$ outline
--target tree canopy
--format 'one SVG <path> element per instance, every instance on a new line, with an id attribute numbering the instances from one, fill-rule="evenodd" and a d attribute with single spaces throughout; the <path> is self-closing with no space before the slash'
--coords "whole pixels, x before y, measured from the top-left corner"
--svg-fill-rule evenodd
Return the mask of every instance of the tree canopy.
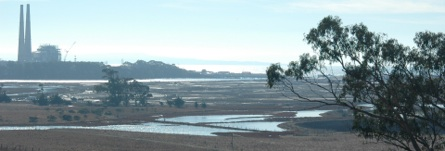
<path id="1" fill-rule="evenodd" d="M 353 111 L 354 121 L 353 128 L 360 136 L 376 139 L 407 150 L 433 150 L 444 149 L 445 142 L 442 134 L 445 132 L 445 92 L 445 34 L 426 31 L 416 33 L 414 41 L 417 46 L 412 48 L 402 45 L 395 39 L 390 39 L 385 35 L 372 32 L 363 24 L 343 26 L 340 17 L 328 16 L 321 20 L 317 27 L 312 29 L 305 36 L 305 41 L 314 49 L 314 56 L 308 53 L 301 55 L 298 60 L 290 62 L 287 69 L 283 69 L 279 64 L 273 64 L 267 69 L 268 87 L 280 89 L 283 94 L 298 101 L 317 102 L 323 105 L 336 105 L 346 107 Z M 339 66 L 345 74 L 341 76 L 332 75 L 329 69 L 333 66 Z M 305 86 L 313 93 L 307 93 L 298 87 Z M 369 105 L 373 108 L 363 107 Z"/>
<path id="2" fill-rule="evenodd" d="M 3 90 L 3 84 L 0 84 L 0 103 L 3 102 L 8 103 L 12 101 L 12 99 L 5 93 L 7 92 Z"/>
<path id="3" fill-rule="evenodd" d="M 149 97 L 152 97 L 152 94 L 149 93 L 149 86 L 143 84 L 131 78 L 120 78 L 117 71 L 110 68 L 106 68 L 101 71 L 105 73 L 104 78 L 108 79 L 108 82 L 100 85 L 96 85 L 94 89 L 98 92 L 104 92 L 108 93 L 108 96 L 106 104 L 112 106 L 118 106 L 123 103 L 123 105 L 127 106 L 130 104 L 130 100 L 134 100 L 136 105 L 145 106 Z"/>

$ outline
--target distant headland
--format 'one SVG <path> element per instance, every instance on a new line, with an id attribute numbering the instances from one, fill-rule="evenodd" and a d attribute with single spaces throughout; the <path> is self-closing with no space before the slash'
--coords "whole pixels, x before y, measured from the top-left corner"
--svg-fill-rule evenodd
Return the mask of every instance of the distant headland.
<path id="1" fill-rule="evenodd" d="M 164 63 L 160 61 L 153 61 L 155 60 L 147 61 L 139 60 L 134 63 L 126 62 L 119 66 L 110 66 L 100 62 L 58 62 L 60 61 L 52 62 L 28 62 L 6 61 L 0 61 L 0 79 L 44 80 L 89 80 L 102 79 L 103 74 L 101 69 L 108 68 L 112 68 L 117 71 L 123 77 L 139 79 L 168 78 L 265 78 L 265 74 L 255 74 L 247 72 L 241 73 L 219 72 L 209 72 L 205 70 L 200 72 L 196 71 L 191 71 L 180 68 L 174 65 Z"/>

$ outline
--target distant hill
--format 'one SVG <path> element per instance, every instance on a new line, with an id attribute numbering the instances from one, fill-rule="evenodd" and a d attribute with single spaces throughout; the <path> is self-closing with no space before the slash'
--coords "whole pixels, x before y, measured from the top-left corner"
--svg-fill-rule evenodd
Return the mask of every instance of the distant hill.
<path id="1" fill-rule="evenodd" d="M 75 80 L 98 79 L 102 79 L 103 76 L 102 69 L 109 67 L 101 62 L 26 62 L 4 61 L 0 61 L 0 79 L 4 79 L 45 80 Z M 122 66 L 110 67 L 119 72 L 120 77 L 126 77 L 138 79 L 167 78 L 234 78 L 249 77 L 253 78 L 266 76 L 259 74 L 241 74 L 219 73 L 213 73 L 211 74 L 185 70 L 173 65 L 168 64 L 158 61 L 144 61 L 140 60 L 134 63 L 125 62 Z"/>

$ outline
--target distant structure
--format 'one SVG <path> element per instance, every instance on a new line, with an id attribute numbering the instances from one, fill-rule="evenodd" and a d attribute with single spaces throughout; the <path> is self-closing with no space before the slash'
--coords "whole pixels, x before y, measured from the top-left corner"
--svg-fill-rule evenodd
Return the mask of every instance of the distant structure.
<path id="1" fill-rule="evenodd" d="M 33 59 L 33 61 L 38 62 L 57 62 L 61 61 L 61 55 L 60 50 L 57 46 L 48 44 L 44 45 L 41 45 L 37 50 L 37 51 L 32 53 Z"/>
<path id="2" fill-rule="evenodd" d="M 60 50 L 57 46 L 48 44 L 46 45 L 42 45 L 38 48 L 36 52 L 32 52 L 31 41 L 31 31 L 30 10 L 30 6 L 31 5 L 27 4 L 26 21 L 24 23 L 23 6 L 24 5 L 20 5 L 20 23 L 19 27 L 18 58 L 17 62 L 56 62 L 61 61 L 61 55 Z"/>
<path id="3" fill-rule="evenodd" d="M 21 62 L 27 62 L 32 61 L 31 44 L 31 31 L 30 12 L 30 6 L 31 5 L 27 4 L 26 21 L 26 32 L 25 29 L 23 14 L 23 5 L 20 5 L 20 16 L 19 35 L 19 40 L 18 45 L 19 43 L 18 50 L 18 61 Z"/>

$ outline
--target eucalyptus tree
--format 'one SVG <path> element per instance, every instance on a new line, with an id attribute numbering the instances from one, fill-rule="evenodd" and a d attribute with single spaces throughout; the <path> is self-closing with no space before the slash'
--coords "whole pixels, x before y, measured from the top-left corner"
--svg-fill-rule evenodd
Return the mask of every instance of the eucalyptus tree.
<path id="1" fill-rule="evenodd" d="M 278 64 L 272 64 L 267 70 L 268 83 L 269 88 L 277 88 L 284 95 L 303 102 L 315 102 L 324 105 L 333 105 L 346 107 L 353 111 L 354 122 L 352 128 L 361 136 L 382 141 L 406 150 L 437 150 L 444 149 L 445 112 L 445 37 L 444 33 L 420 32 L 415 35 L 414 41 L 417 46 L 412 48 L 402 45 L 395 39 L 387 38 L 386 34 L 380 34 L 369 31 L 365 25 L 358 24 L 343 26 L 340 17 L 328 16 L 321 20 L 317 27 L 312 29 L 305 36 L 305 41 L 315 50 L 312 55 L 307 53 L 300 56 L 298 60 L 290 62 L 287 69 L 283 68 Z M 339 66 L 344 73 L 342 76 L 332 75 L 332 66 Z M 363 106 L 372 106 L 372 108 L 367 108 Z M 312 91 L 308 93 L 304 89 Z M 301 86 L 306 86 L 303 90 Z"/>
<path id="2" fill-rule="evenodd" d="M 104 92 L 108 93 L 107 101 L 106 104 L 112 106 L 118 106 L 122 104 L 125 106 L 129 106 L 130 100 L 134 100 L 136 103 L 136 105 L 141 105 L 146 106 L 148 98 L 153 96 L 149 92 L 149 86 L 143 84 L 131 78 L 119 78 L 118 72 L 108 67 L 102 70 L 106 75 L 102 78 L 107 78 L 107 83 L 96 85 L 94 88 L 96 92 Z"/>

